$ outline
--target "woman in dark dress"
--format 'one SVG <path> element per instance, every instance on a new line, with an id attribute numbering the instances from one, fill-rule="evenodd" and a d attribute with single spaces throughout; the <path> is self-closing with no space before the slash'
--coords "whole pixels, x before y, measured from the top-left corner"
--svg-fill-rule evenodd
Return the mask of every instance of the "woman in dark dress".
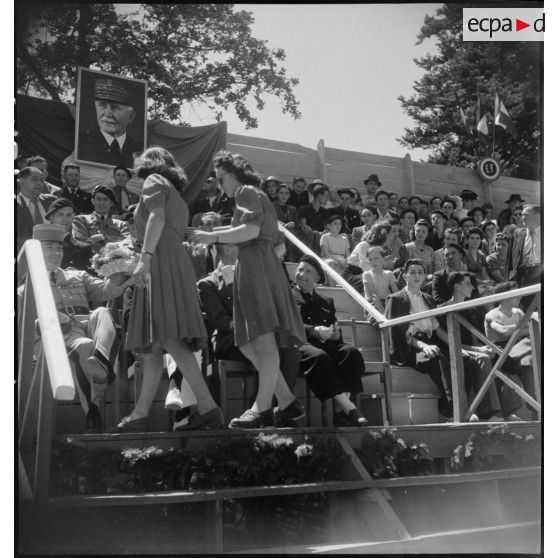
<path id="1" fill-rule="evenodd" d="M 188 252 L 182 244 L 188 219 L 188 209 L 179 192 L 188 184 L 185 175 L 169 152 L 159 147 L 151 147 L 135 160 L 135 169 L 139 177 L 144 179 L 140 201 L 135 211 L 134 219 L 137 238 L 142 243 L 141 258 L 133 274 L 135 285 L 126 340 L 127 350 L 144 354 L 144 371 L 140 396 L 133 411 L 118 424 L 114 431 L 143 431 L 147 428 L 148 416 L 163 370 L 163 349 L 171 354 L 195 394 L 197 401 L 197 412 L 192 415 L 186 430 L 222 427 L 223 415 L 210 394 L 193 352 L 205 343 L 207 335 L 199 303 L 193 266 Z"/>
<path id="2" fill-rule="evenodd" d="M 268 197 L 259 187 L 259 178 L 248 161 L 239 155 L 221 152 L 215 156 L 215 166 L 218 180 L 228 196 L 235 199 L 235 208 L 231 226 L 216 228 L 212 232 L 196 231 L 192 236 L 192 240 L 211 244 L 238 244 L 239 250 L 233 285 L 233 312 L 235 343 L 246 357 L 252 362 L 259 375 L 259 386 L 256 399 L 252 407 L 230 422 L 230 428 L 258 428 L 275 424 L 281 425 L 304 416 L 304 409 L 289 389 L 279 369 L 279 354 L 278 347 L 305 343 L 306 337 L 303 322 L 289 285 L 273 246 L 278 234 L 278 221 L 276 211 Z M 278 407 L 272 410 L 272 400 L 274 393 L 277 398 Z"/>

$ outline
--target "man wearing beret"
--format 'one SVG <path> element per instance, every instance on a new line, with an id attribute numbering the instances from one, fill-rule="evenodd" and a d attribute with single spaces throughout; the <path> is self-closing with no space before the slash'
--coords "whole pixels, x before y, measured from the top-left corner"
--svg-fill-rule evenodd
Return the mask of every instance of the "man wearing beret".
<path id="1" fill-rule="evenodd" d="M 333 397 L 335 411 L 334 422 L 335 426 L 366 426 L 367 420 L 357 409 L 351 398 L 364 390 L 361 378 L 364 372 L 364 361 L 361 353 L 354 347 L 343 342 L 342 335 L 337 322 L 333 299 L 322 296 L 315 291 L 316 284 L 325 282 L 325 275 L 318 261 L 313 257 L 306 255 L 300 259 L 295 276 L 296 285 L 293 289 L 295 300 L 300 310 L 306 332 L 308 342 L 298 347 L 301 357 L 301 367 L 309 387 L 322 402 Z"/>
<path id="2" fill-rule="evenodd" d="M 144 147 L 127 133 L 127 128 L 135 118 L 136 114 L 131 93 L 122 81 L 107 77 L 96 79 L 94 87 L 95 106 L 98 128 L 80 131 L 79 138 L 77 159 L 114 166 L 133 167 L 133 153 L 144 151 Z"/>
<path id="3" fill-rule="evenodd" d="M 75 213 L 74 207 L 70 200 L 63 198 L 59 198 L 51 204 L 45 216 L 49 223 L 64 226 L 68 235 L 65 240 L 64 251 L 64 256 L 61 265 L 64 269 L 69 268 L 73 268 L 81 270 L 90 270 L 90 261 L 93 255 L 91 248 L 88 244 L 75 241 L 71 235 L 72 229 L 72 224 Z"/>
<path id="4" fill-rule="evenodd" d="M 358 211 L 349 207 L 355 195 L 349 188 L 342 188 L 337 190 L 339 198 L 339 206 L 328 209 L 328 215 L 337 215 L 341 217 L 342 223 L 342 227 L 340 232 L 346 234 L 351 237 L 353 228 L 363 225 Z"/>
<path id="5" fill-rule="evenodd" d="M 107 186 L 101 184 L 96 186 L 92 192 L 92 199 L 94 210 L 91 214 L 85 215 L 79 215 L 73 218 L 73 236 L 76 241 L 90 245 L 93 251 L 98 252 L 107 242 L 117 242 L 129 237 L 130 233 L 127 222 L 111 217 L 112 206 L 116 203 L 116 199 L 113 190 Z"/>
<path id="6" fill-rule="evenodd" d="M 33 229 L 33 238 L 40 241 L 55 303 L 58 312 L 65 343 L 70 361 L 74 364 L 78 395 L 86 416 L 86 431 L 102 431 L 103 427 L 99 407 L 105 391 L 114 378 L 113 364 L 118 352 L 119 342 L 110 312 L 106 307 L 101 307 L 89 312 L 89 302 L 103 302 L 121 295 L 127 286 L 134 283 L 131 278 L 119 285 L 93 277 L 84 271 L 60 268 L 63 257 L 63 243 L 67 233 L 65 225 L 36 225 Z M 23 296 L 23 287 L 17 293 Z"/>

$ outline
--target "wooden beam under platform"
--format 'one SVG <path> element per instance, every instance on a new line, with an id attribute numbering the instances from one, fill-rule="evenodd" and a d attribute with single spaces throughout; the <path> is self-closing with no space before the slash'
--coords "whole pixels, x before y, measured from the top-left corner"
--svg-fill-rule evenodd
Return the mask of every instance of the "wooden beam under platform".
<path id="1" fill-rule="evenodd" d="M 387 427 L 373 426 L 364 428 L 344 427 L 310 427 L 237 431 L 233 430 L 224 430 L 189 432 L 154 432 L 107 434 L 70 434 L 58 437 L 59 440 L 72 439 L 92 447 L 146 447 L 155 444 L 164 449 L 181 445 L 194 449 L 216 442 L 220 439 L 229 439 L 256 435 L 262 432 L 268 434 L 275 433 L 299 439 L 305 436 L 336 435 L 342 433 L 353 449 L 359 449 L 363 435 L 369 432 L 379 432 Z M 390 426 L 407 444 L 423 443 L 427 444 L 432 458 L 450 458 L 456 446 L 464 442 L 472 434 L 486 431 L 496 425 L 505 425 L 512 431 L 524 435 L 531 434 L 537 439 L 541 439 L 541 422 L 522 421 L 510 423 L 468 423 L 445 423 Z"/>

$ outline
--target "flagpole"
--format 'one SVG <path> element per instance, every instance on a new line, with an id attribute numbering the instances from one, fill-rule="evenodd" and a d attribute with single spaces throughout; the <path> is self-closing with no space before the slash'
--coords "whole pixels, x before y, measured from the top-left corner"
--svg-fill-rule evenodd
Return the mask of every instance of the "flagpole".
<path id="1" fill-rule="evenodd" d="M 492 138 L 492 157 L 496 156 L 495 155 L 495 121 L 498 109 L 498 98 L 497 93 L 495 93 L 493 121 L 492 124 L 493 129 Z"/>

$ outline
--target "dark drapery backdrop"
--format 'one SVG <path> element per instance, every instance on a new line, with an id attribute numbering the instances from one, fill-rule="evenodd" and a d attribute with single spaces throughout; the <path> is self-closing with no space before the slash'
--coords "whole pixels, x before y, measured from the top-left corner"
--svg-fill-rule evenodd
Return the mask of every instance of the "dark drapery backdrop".
<path id="1" fill-rule="evenodd" d="M 16 102 L 16 125 L 19 154 L 26 156 L 40 154 L 48 161 L 49 181 L 61 186 L 61 163 L 74 151 L 75 106 L 59 102 L 26 96 L 18 95 Z M 227 127 L 225 122 L 199 127 L 190 127 L 176 126 L 160 121 L 147 121 L 147 145 L 159 145 L 170 151 L 186 172 L 190 185 L 184 195 L 185 201 L 190 204 L 200 193 L 203 182 L 211 170 L 213 156 L 218 150 L 226 148 L 226 137 Z M 100 181 L 107 176 L 107 170 L 100 167 L 98 171 Z"/>

